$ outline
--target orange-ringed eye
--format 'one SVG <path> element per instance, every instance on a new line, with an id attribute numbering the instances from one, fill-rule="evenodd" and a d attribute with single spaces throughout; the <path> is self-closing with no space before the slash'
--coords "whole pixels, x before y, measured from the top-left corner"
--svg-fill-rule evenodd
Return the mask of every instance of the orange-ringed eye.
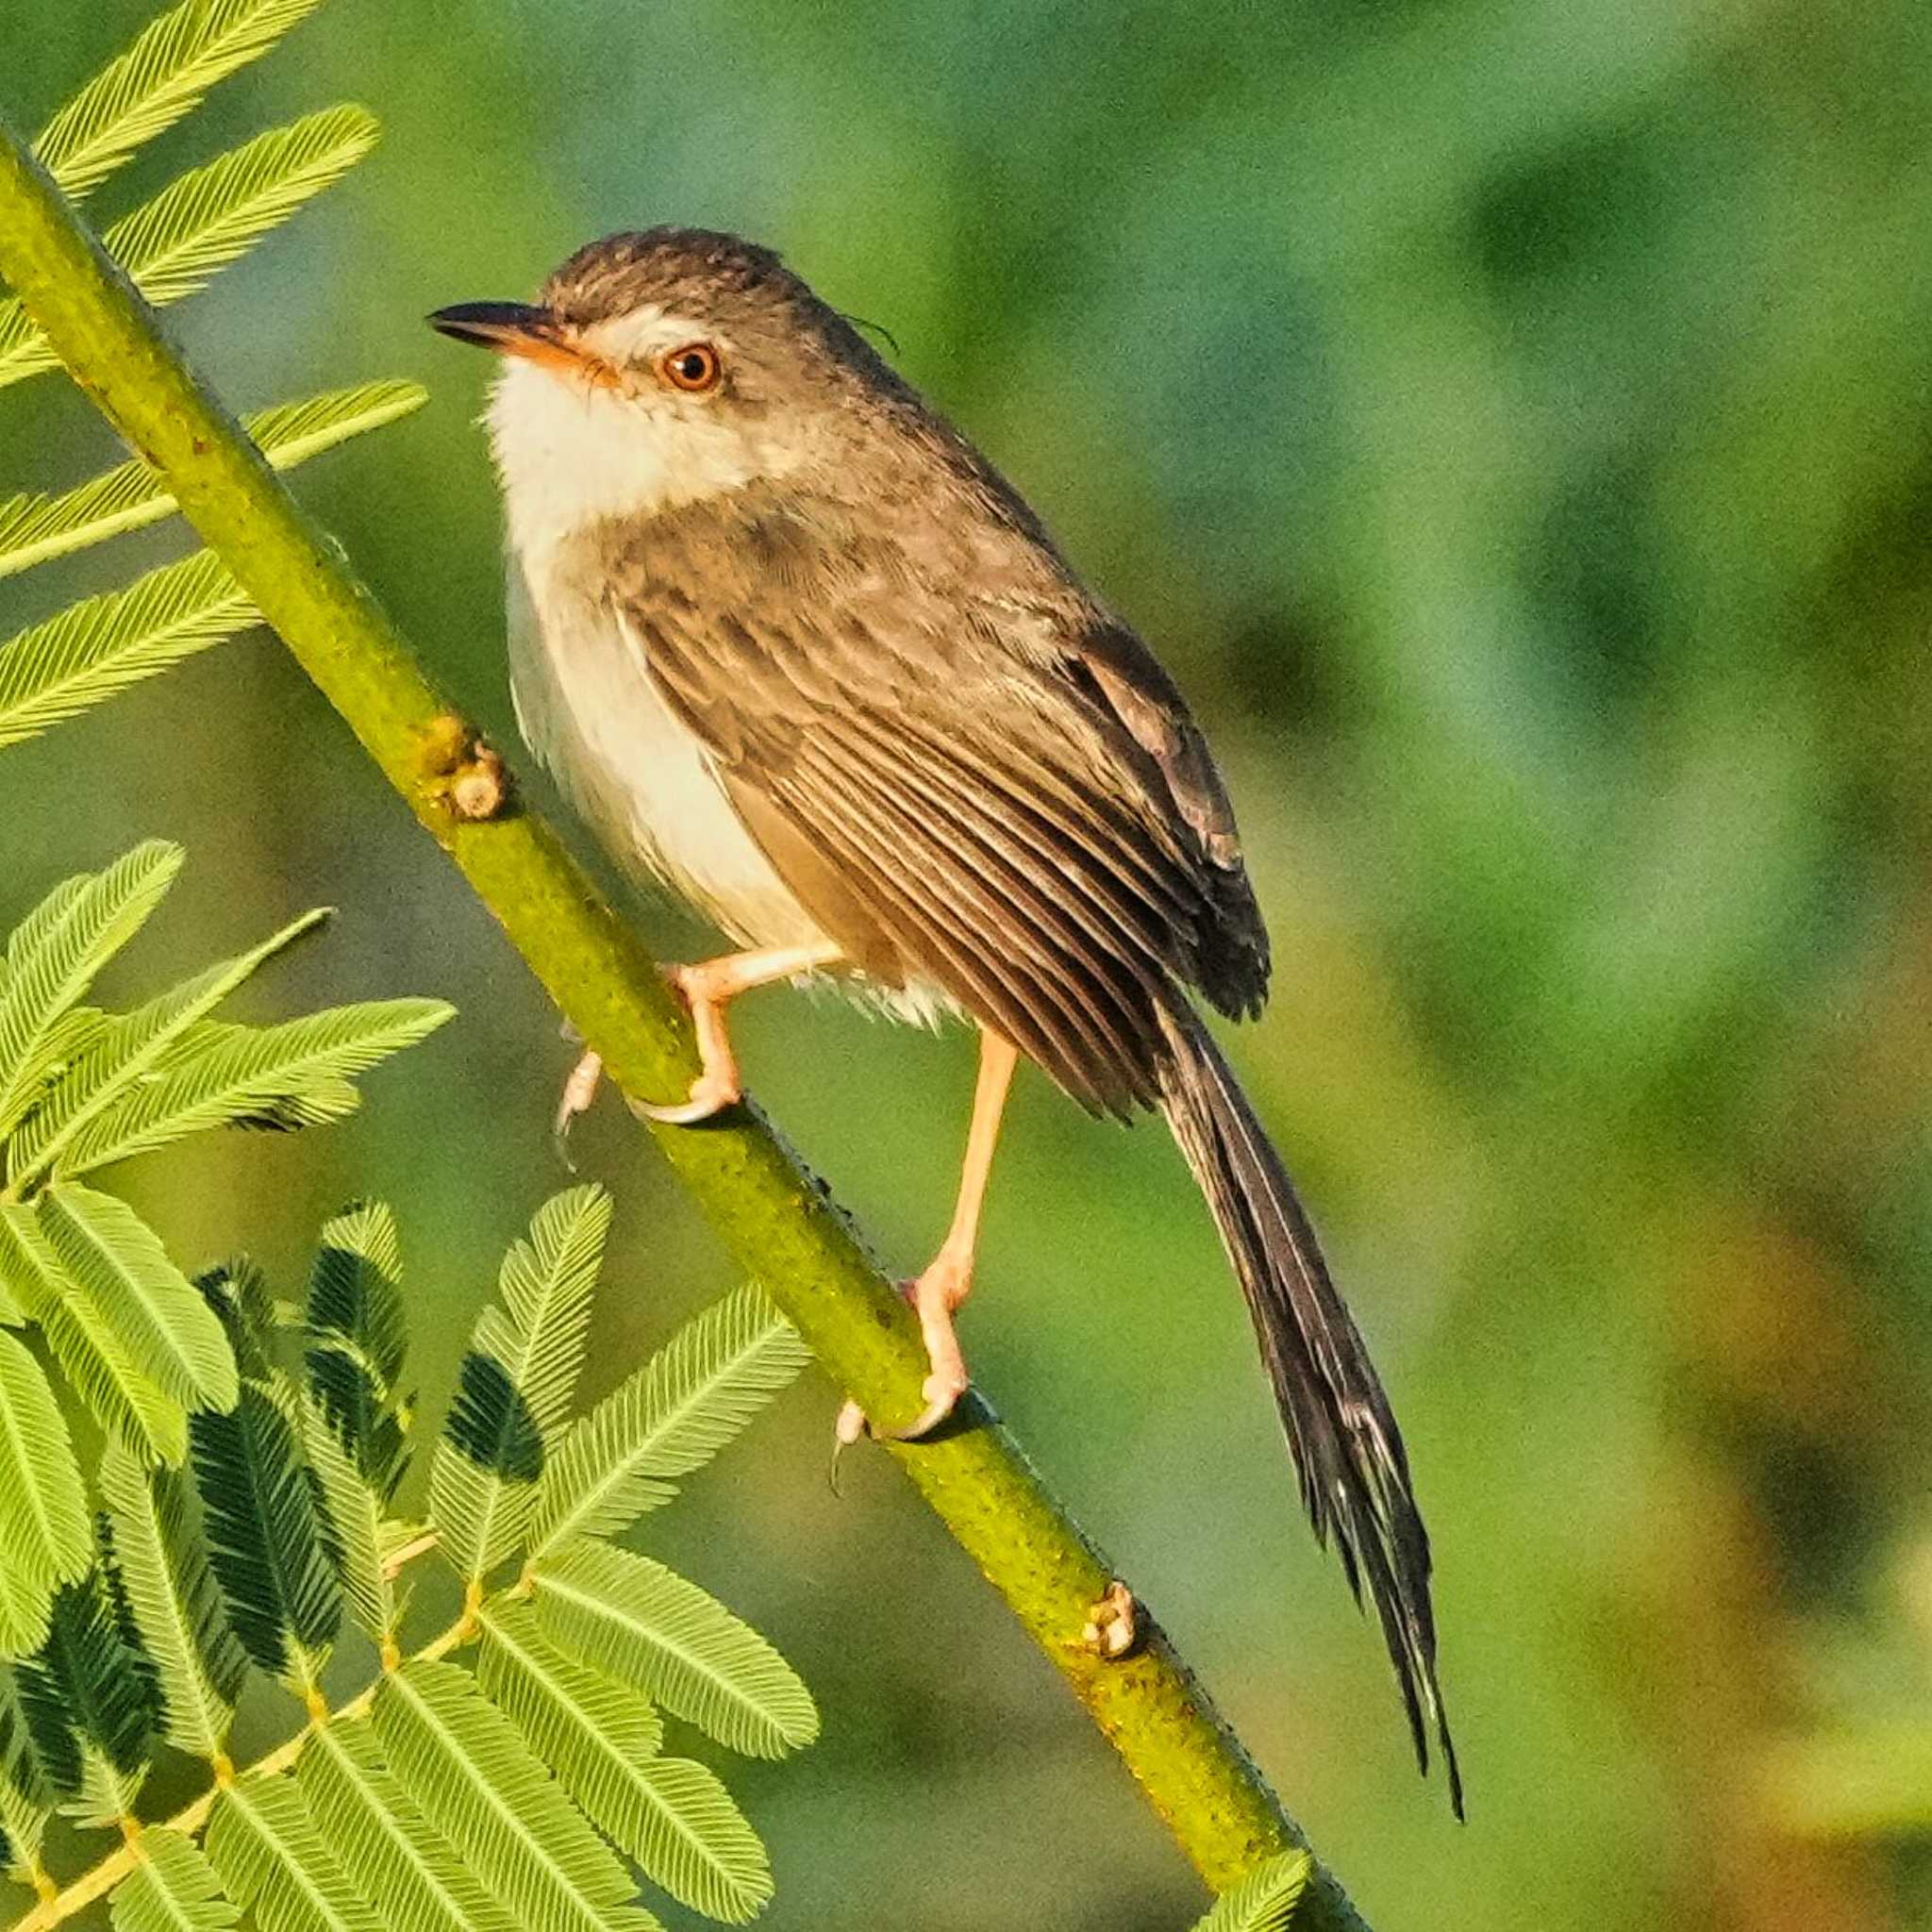
<path id="1" fill-rule="evenodd" d="M 658 369 L 663 379 L 671 386 L 689 392 L 702 392 L 714 389 L 720 378 L 722 371 L 718 352 L 708 342 L 692 342 L 667 352 L 658 358 Z"/>

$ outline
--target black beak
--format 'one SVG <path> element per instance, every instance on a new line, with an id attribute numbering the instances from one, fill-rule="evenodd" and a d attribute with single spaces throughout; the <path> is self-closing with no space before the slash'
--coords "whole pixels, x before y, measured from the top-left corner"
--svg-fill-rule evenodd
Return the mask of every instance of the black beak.
<path id="1" fill-rule="evenodd" d="M 558 319 L 547 308 L 519 303 L 485 302 L 455 305 L 436 311 L 426 318 L 431 326 L 449 337 L 509 353 L 546 358 L 571 348 Z"/>

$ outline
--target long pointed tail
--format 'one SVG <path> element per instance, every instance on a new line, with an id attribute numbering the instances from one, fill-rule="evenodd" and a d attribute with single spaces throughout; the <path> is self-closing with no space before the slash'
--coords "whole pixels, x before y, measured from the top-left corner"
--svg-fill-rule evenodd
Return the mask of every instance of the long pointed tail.
<path id="1" fill-rule="evenodd" d="M 1303 1498 L 1319 1541 L 1332 1534 L 1357 1602 L 1366 1579 L 1401 1687 L 1420 1764 L 1427 1772 L 1431 1728 L 1439 1740 L 1456 1814 L 1463 1810 L 1459 1773 L 1437 1679 L 1428 1539 L 1414 1498 L 1402 1438 L 1358 1330 L 1329 1277 L 1315 1235 L 1286 1172 L 1218 1047 L 1192 1013 L 1183 1010 L 1165 1019 L 1170 1053 L 1162 1074 L 1162 1111 L 1206 1197 L 1241 1285 L 1300 1477 Z"/>

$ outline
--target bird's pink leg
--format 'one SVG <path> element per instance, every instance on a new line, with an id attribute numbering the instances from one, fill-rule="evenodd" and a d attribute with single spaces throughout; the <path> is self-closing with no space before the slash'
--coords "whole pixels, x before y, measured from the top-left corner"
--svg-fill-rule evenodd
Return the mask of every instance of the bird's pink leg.
<path id="1" fill-rule="evenodd" d="M 945 1420 L 971 1384 L 952 1317 L 971 1291 L 981 1211 L 1018 1050 L 1001 1036 L 982 1027 L 980 1058 L 972 1119 L 954 1216 L 944 1240 L 927 1269 L 900 1290 L 918 1317 L 930 1368 L 922 1391 L 924 1407 L 909 1426 L 886 1433 L 895 1440 L 917 1440 Z M 858 1405 L 848 1401 L 838 1417 L 837 1433 L 841 1444 L 854 1441 L 869 1427 Z"/>
<path id="2" fill-rule="evenodd" d="M 626 1097 L 633 1113 L 661 1124 L 691 1124 L 705 1121 L 742 1098 L 742 1080 L 725 1024 L 724 1008 L 740 993 L 836 962 L 842 956 L 835 943 L 822 941 L 813 944 L 742 952 L 691 964 L 665 968 L 666 975 L 685 996 L 692 1020 L 702 1067 L 683 1102 L 658 1104 Z M 567 1080 L 555 1123 L 559 1139 L 567 1133 L 572 1121 L 591 1106 L 600 1082 L 603 1060 L 593 1052 L 586 1052 Z"/>

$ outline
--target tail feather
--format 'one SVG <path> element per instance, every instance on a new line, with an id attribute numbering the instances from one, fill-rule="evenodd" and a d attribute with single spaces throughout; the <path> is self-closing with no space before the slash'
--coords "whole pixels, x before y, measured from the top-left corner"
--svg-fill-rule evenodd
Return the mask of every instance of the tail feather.
<path id="1" fill-rule="evenodd" d="M 1437 1678 L 1429 1541 L 1414 1498 L 1402 1438 L 1360 1334 L 1329 1276 L 1315 1236 L 1283 1165 L 1218 1048 L 1191 1011 L 1164 1017 L 1169 1051 L 1162 1072 L 1161 1109 L 1206 1197 L 1242 1288 L 1299 1474 L 1303 1501 L 1320 1541 L 1334 1541 L 1357 1603 L 1365 1581 L 1396 1671 L 1421 1767 L 1428 1768 L 1430 1730 L 1439 1741 L 1456 1815 L 1464 1812 L 1459 1772 Z"/>

